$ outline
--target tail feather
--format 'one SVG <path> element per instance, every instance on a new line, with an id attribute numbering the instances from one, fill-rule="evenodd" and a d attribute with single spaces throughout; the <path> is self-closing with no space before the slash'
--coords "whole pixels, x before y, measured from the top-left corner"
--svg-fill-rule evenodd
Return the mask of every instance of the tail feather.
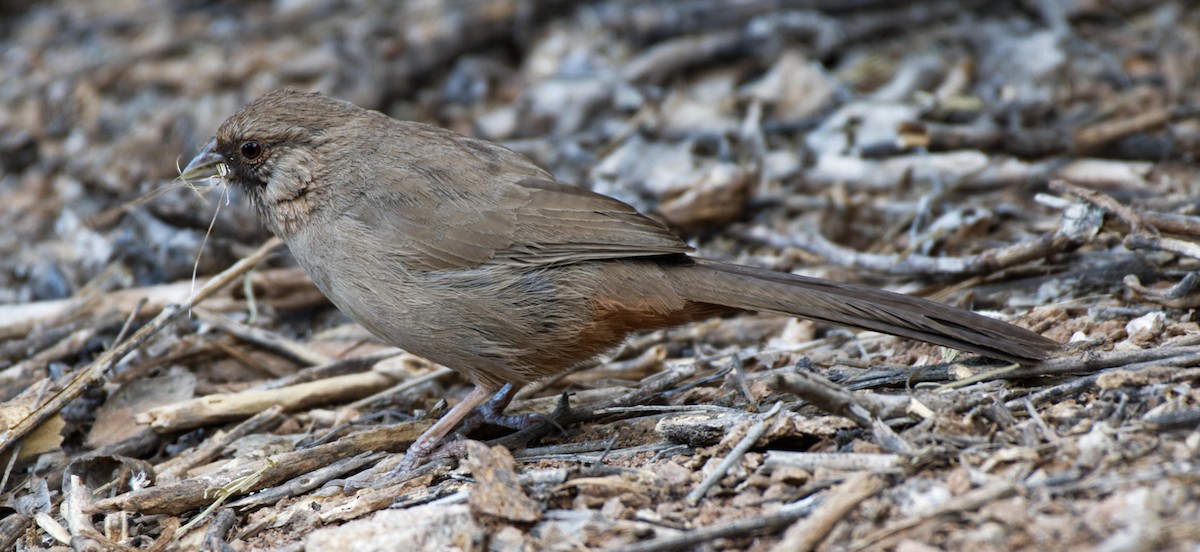
<path id="1" fill-rule="evenodd" d="M 774 313 L 856 328 L 877 331 L 1016 362 L 1028 362 L 1045 359 L 1063 348 L 1059 343 L 1025 329 L 962 309 L 923 299 L 865 287 L 695 258 L 695 264 L 672 267 L 672 272 L 676 272 L 677 292 L 690 300 L 734 308 Z"/>

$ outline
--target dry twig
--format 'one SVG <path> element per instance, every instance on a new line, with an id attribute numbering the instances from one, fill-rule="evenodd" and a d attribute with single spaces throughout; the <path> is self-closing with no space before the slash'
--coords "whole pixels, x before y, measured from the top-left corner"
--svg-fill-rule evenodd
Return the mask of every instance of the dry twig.
<path id="1" fill-rule="evenodd" d="M 138 330 L 127 341 L 114 345 L 111 349 L 75 374 L 65 387 L 58 391 L 45 403 L 15 425 L 0 433 L 0 452 L 7 451 L 24 436 L 63 408 L 69 402 L 77 397 L 89 386 L 102 379 L 109 366 L 133 350 L 196 304 L 204 300 L 253 267 L 283 242 L 274 237 L 253 253 L 205 283 L 189 301 L 166 308 L 152 321 Z"/>

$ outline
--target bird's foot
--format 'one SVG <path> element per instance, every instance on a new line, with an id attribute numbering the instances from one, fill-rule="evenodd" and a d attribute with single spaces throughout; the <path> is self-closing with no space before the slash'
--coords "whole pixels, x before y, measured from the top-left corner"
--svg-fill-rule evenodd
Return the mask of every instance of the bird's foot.
<path id="1" fill-rule="evenodd" d="M 458 433 L 466 435 L 480 428 L 485 424 L 489 424 L 516 430 L 520 430 L 544 421 L 553 421 L 548 416 L 538 413 L 530 413 L 510 415 L 503 414 L 504 409 L 510 404 L 520 387 L 510 383 L 505 385 L 486 402 L 473 410 L 464 419 Z"/>

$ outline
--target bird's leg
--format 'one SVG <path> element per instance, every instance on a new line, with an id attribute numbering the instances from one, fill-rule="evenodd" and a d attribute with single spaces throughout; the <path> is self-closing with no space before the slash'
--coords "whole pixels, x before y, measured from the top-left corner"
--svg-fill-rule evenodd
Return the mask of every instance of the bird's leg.
<path id="1" fill-rule="evenodd" d="M 406 453 L 404 458 L 395 471 L 400 472 L 408 471 L 416 467 L 426 459 L 436 448 L 442 439 L 465 417 L 488 398 L 488 391 L 477 385 L 469 394 L 423 433 L 412 443 Z"/>
<path id="2" fill-rule="evenodd" d="M 502 413 L 511 402 L 521 387 L 521 385 L 507 383 L 486 402 L 474 410 L 464 418 L 460 432 L 464 435 L 471 433 L 486 423 L 516 430 L 523 429 L 545 419 L 544 415 L 536 413 L 530 413 L 514 415 L 506 415 Z"/>
<path id="3" fill-rule="evenodd" d="M 519 388 L 511 383 L 507 383 L 488 400 L 473 410 L 463 418 L 461 427 L 458 432 L 464 435 L 471 433 L 486 423 L 493 423 L 507 427 L 501 423 L 496 423 L 496 418 L 505 417 L 502 413 L 512 400 Z"/>

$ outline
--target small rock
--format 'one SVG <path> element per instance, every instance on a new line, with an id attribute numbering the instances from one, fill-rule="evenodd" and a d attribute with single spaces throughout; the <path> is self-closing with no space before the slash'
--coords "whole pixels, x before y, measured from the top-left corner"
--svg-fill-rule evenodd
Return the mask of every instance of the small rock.
<path id="1" fill-rule="evenodd" d="M 1130 340 L 1139 345 L 1145 345 L 1155 340 L 1161 335 L 1165 328 L 1165 314 L 1160 311 L 1156 311 L 1147 314 L 1130 321 L 1126 324 L 1125 328 Z"/>

